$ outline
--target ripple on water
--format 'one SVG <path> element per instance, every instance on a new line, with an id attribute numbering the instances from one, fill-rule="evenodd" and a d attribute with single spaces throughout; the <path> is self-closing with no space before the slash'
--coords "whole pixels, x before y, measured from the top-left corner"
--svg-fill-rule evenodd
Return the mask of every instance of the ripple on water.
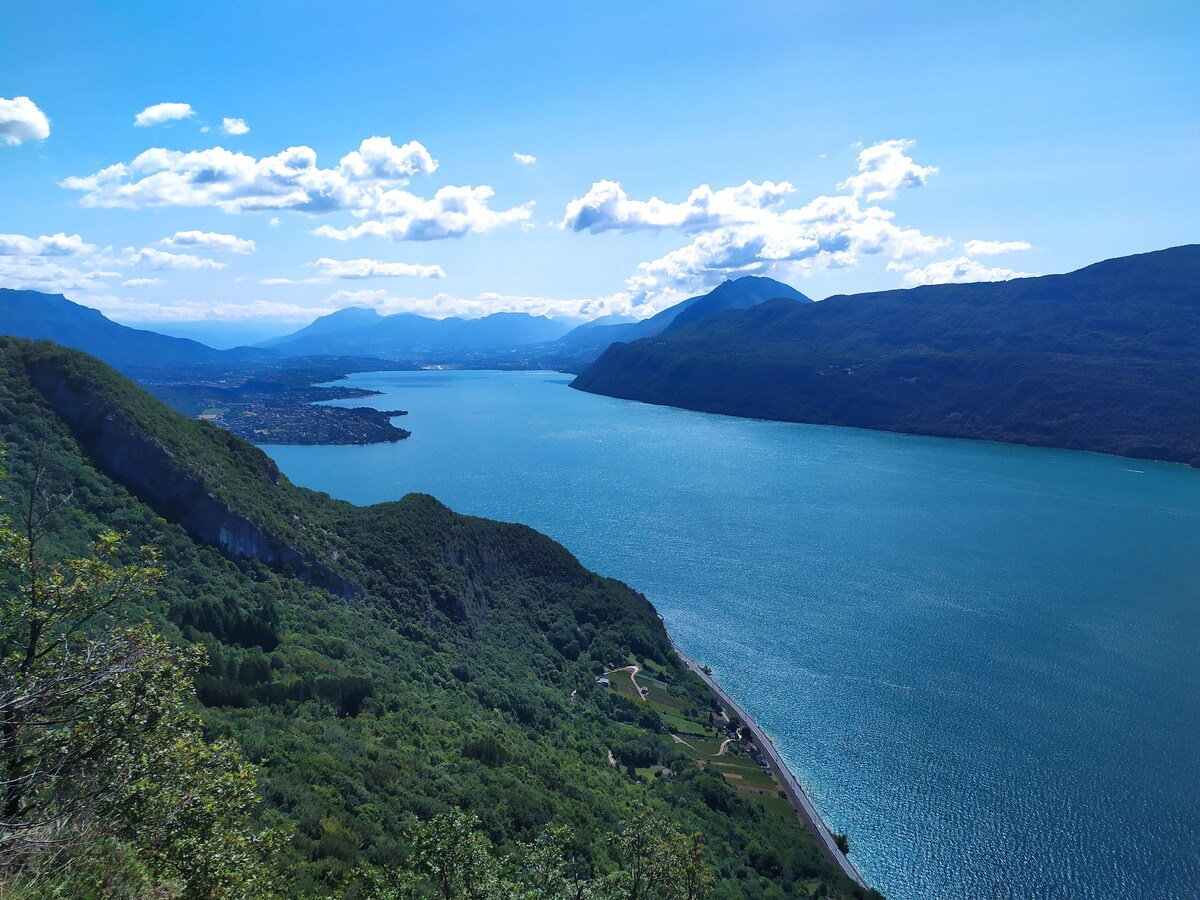
<path id="1" fill-rule="evenodd" d="M 409 409 L 413 438 L 392 446 L 267 448 L 292 479 L 359 503 L 394 499 L 409 491 L 428 491 L 460 511 L 530 524 L 564 542 L 587 566 L 630 583 L 651 597 L 684 651 L 711 666 L 724 686 L 760 720 L 831 826 L 850 835 L 853 858 L 868 880 L 893 898 L 1195 898 L 1200 884 L 1200 516 L 1200 472 L 1088 454 L 717 417 L 592 396 L 565 389 L 566 378 L 538 373 L 364 373 L 349 381 L 384 394 L 350 403 Z"/>

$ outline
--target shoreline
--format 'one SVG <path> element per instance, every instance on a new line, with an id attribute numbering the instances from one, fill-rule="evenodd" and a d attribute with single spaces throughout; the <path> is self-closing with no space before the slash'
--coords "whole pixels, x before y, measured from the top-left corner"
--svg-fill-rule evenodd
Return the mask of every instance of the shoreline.
<path id="1" fill-rule="evenodd" d="M 820 816 L 808 795 L 784 761 L 775 744 L 752 717 L 717 684 L 713 677 L 704 671 L 702 667 L 680 650 L 672 640 L 672 645 L 677 655 L 691 671 L 699 677 L 730 713 L 735 714 L 754 738 L 757 745 L 769 762 L 777 780 L 799 818 L 814 836 L 823 855 L 849 878 L 862 887 L 869 888 L 855 865 L 837 846 L 830 829 Z"/>

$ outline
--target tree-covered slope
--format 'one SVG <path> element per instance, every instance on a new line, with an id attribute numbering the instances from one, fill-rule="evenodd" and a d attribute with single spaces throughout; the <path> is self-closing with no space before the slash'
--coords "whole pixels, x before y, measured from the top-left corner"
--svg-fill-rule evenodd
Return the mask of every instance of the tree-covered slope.
<path id="1" fill-rule="evenodd" d="M 831 298 L 816 304 L 772 303 L 713 317 L 651 340 L 615 345 L 572 383 L 579 389 L 630 399 L 733 415 L 1060 447 L 1200 464 L 1200 244 L 1097 263 L 1074 273 L 993 283 L 943 285 Z"/>
<path id="2" fill-rule="evenodd" d="M 70 498 L 55 514 L 49 553 L 76 554 L 105 526 L 128 532 L 127 546 L 157 545 L 167 574 L 154 598 L 121 608 L 110 623 L 148 621 L 174 641 L 204 645 L 210 662 L 195 682 L 210 737 L 231 737 L 263 771 L 260 822 L 288 834 L 273 878 L 280 895 L 363 897 L 373 874 L 408 863 L 415 825 L 454 807 L 474 813 L 497 852 L 510 851 L 555 825 L 567 828 L 570 856 L 584 876 L 618 869 L 620 853 L 613 840 L 645 801 L 684 832 L 701 831 L 717 897 L 862 896 L 864 892 L 835 871 L 786 807 L 736 791 L 731 782 L 696 765 L 669 736 L 656 708 L 596 684 L 597 673 L 637 661 L 663 685 L 660 699 L 682 714 L 710 708 L 713 701 L 676 658 L 652 605 L 628 587 L 585 570 L 566 549 L 528 528 L 457 515 L 427 495 L 361 508 L 292 485 L 260 450 L 215 427 L 179 416 L 95 359 L 49 344 L 0 338 L 0 435 L 7 448 L 6 498 L 26 497 L 40 471 L 39 494 Z"/>

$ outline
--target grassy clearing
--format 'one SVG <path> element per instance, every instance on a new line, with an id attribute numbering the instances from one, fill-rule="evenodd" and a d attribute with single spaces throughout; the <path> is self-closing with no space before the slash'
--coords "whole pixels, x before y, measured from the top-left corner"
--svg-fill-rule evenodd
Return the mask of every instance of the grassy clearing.
<path id="1" fill-rule="evenodd" d="M 779 795 L 780 787 L 773 775 L 765 774 L 760 766 L 734 743 L 729 744 L 725 753 L 720 753 L 727 735 L 713 731 L 709 711 L 697 708 L 695 700 L 676 694 L 667 678 L 668 673 L 662 667 L 631 660 L 629 664 L 639 666 L 636 688 L 628 670 L 620 668 L 606 672 L 611 690 L 654 711 L 670 734 L 662 735 L 662 740 L 682 752 L 698 765 L 715 774 L 721 774 L 740 795 L 759 804 L 768 812 L 794 818 L 789 801 Z M 646 781 L 661 776 L 661 766 L 649 766 L 635 769 L 637 775 Z M 647 692 L 642 696 L 637 688 L 644 688 Z"/>

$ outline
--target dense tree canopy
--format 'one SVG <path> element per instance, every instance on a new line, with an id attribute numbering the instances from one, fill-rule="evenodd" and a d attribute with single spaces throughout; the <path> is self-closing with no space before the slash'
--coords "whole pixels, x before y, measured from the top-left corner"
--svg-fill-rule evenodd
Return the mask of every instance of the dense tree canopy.
<path id="1" fill-rule="evenodd" d="M 422 829 L 462 813 L 481 851 L 505 872 L 539 842 L 556 841 L 571 877 L 598 886 L 626 871 L 624 836 L 643 818 L 688 837 L 676 856 L 711 877 L 710 897 L 866 896 L 827 862 L 784 802 L 764 803 L 687 758 L 650 705 L 595 683 L 598 673 L 633 661 L 652 668 L 672 709 L 702 711 L 716 704 L 679 662 L 650 603 L 624 585 L 587 572 L 565 549 L 530 529 L 456 515 L 428 496 L 361 509 L 291 485 L 260 451 L 217 429 L 176 415 L 108 369 L 81 355 L 47 345 L 0 339 L 0 431 L 9 448 L 9 508 L 30 495 L 68 496 L 39 546 L 45 560 L 100 559 L 106 578 L 162 569 L 155 590 L 128 590 L 67 641 L 73 660 L 85 641 L 131 641 L 163 666 L 162 702 L 170 706 L 141 737 L 147 747 L 107 806 L 115 842 L 140 848 L 130 865 L 168 883 L 189 875 L 172 860 L 203 858 L 215 816 L 224 816 L 227 859 L 274 850 L 258 868 L 266 888 L 283 896 L 369 897 L 395 873 L 416 873 L 422 892 L 434 887 L 419 863 Z M 254 524 L 263 558 L 194 537 L 204 526 L 167 501 L 179 486 L 218 503 L 228 531 Z M 610 766 L 608 752 L 643 744 L 653 767 Z M 138 472 L 128 472 L 105 439 L 117 434 L 138 452 Z M 225 798 L 224 805 L 195 804 L 188 771 Z M 88 549 L 108 528 L 125 536 Z M 154 736 L 170 732 L 184 745 L 173 750 Z M 194 872 L 218 885 L 222 870 Z M 318 565 L 335 593 L 314 582 Z M 199 704 L 187 700 L 193 679 Z"/>

